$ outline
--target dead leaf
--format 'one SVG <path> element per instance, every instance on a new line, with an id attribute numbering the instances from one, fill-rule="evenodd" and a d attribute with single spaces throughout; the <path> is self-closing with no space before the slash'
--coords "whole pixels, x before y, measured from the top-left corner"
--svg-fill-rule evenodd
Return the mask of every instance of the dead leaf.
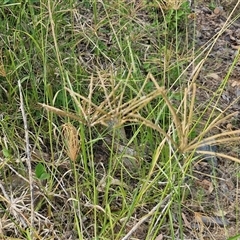
<path id="1" fill-rule="evenodd" d="M 215 13 L 213 14 L 220 15 L 223 11 L 223 7 L 216 7 L 213 12 Z"/>
<path id="2" fill-rule="evenodd" d="M 182 218 L 184 222 L 184 225 L 189 228 L 191 229 L 191 225 L 189 221 L 188 221 L 186 216 L 183 212 L 182 214 Z"/>
<path id="3" fill-rule="evenodd" d="M 198 224 L 199 232 L 202 233 L 204 228 L 204 224 L 202 220 L 202 214 L 198 212 L 194 212 L 194 219 L 197 224 Z"/>
<path id="4" fill-rule="evenodd" d="M 163 239 L 163 235 L 161 234 L 159 234 L 156 238 L 155 240 L 162 240 Z"/>
<path id="5" fill-rule="evenodd" d="M 227 180 L 226 178 L 226 184 L 229 189 L 229 190 L 233 190 L 235 187 L 234 183 L 233 182 L 229 177 Z"/>
<path id="6" fill-rule="evenodd" d="M 221 210 L 217 210 L 219 211 L 215 211 L 212 213 L 216 216 L 221 217 L 226 215 L 227 213 L 228 212 Z"/>
<path id="7" fill-rule="evenodd" d="M 123 187 L 127 189 L 128 187 L 125 183 L 117 179 L 110 176 L 103 176 L 99 183 L 98 182 L 97 190 L 100 192 L 104 192 L 107 184 L 108 184 L 108 181 L 110 181 L 110 185 L 114 185 Z M 111 179 L 108 179 L 109 178 Z"/>
<path id="8" fill-rule="evenodd" d="M 235 46 L 237 45 L 231 45 L 232 48 L 238 50 L 240 49 L 240 45 Z"/>
<path id="9" fill-rule="evenodd" d="M 192 20 L 196 19 L 196 13 L 192 13 L 188 15 L 188 19 L 192 19 Z"/>
<path id="10" fill-rule="evenodd" d="M 227 130 L 232 131 L 233 129 L 233 125 L 230 123 L 228 123 L 226 127 Z"/>
<path id="11" fill-rule="evenodd" d="M 203 188 L 205 191 L 206 189 L 207 194 L 211 194 L 214 188 L 212 182 L 209 181 L 205 179 L 202 181 L 197 181 L 197 184 Z"/>
<path id="12" fill-rule="evenodd" d="M 213 217 L 206 216 L 202 216 L 202 222 L 207 226 L 212 226 L 217 225 L 221 227 L 227 226 L 231 223 L 225 218 L 223 217 L 219 217 L 215 216 L 217 217 L 211 216 Z"/>
<path id="13" fill-rule="evenodd" d="M 233 80 L 231 84 L 232 87 L 239 86 L 240 86 L 240 82 L 235 80 Z"/>
<path id="14" fill-rule="evenodd" d="M 221 80 L 221 77 L 216 73 L 211 73 L 206 76 L 212 78 L 216 80 Z"/>

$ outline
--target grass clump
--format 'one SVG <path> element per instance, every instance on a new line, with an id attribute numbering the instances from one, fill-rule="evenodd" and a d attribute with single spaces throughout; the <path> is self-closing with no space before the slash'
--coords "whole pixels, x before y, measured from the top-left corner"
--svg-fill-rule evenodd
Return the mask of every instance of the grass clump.
<path id="1" fill-rule="evenodd" d="M 228 108 L 218 111 L 219 98 L 229 78 L 228 74 L 216 94 L 212 94 L 200 110 L 197 100 L 199 86 L 197 80 L 210 52 L 198 53 L 194 48 L 193 36 L 189 34 L 187 25 L 194 24 L 187 16 L 190 12 L 189 2 L 177 1 L 78 1 L 72 0 L 67 4 L 63 1 L 54 2 L 41 0 L 16 3 L 7 0 L 0 8 L 0 15 L 2 22 L 0 38 L 1 55 L 0 59 L 1 97 L 1 126 L 2 132 L 0 137 L 1 155 L 0 173 L 3 180 L 0 184 L 2 193 L 0 214 L 2 221 L 1 238 L 13 237 L 23 239 L 160 239 L 162 234 L 174 239 L 182 239 L 189 234 L 186 228 L 186 216 L 192 220 L 196 213 L 188 205 L 189 199 L 194 200 L 191 189 L 194 180 L 193 167 L 201 153 L 217 156 L 239 162 L 238 157 L 204 150 L 204 145 L 219 145 L 238 141 L 239 130 L 217 131 L 220 125 L 235 118 L 236 113 L 227 113 Z M 229 75 L 238 60 L 237 56 L 229 71 Z M 19 113 L 19 107 L 25 110 Z"/>

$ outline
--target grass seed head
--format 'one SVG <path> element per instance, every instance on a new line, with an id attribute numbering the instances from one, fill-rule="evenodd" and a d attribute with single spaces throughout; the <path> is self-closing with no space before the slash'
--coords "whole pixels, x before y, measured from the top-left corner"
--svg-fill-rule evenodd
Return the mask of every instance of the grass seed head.
<path id="1" fill-rule="evenodd" d="M 2 57 L 1 51 L 0 53 L 0 76 L 5 77 L 6 77 L 6 73 L 3 62 Z"/>
<path id="2" fill-rule="evenodd" d="M 177 10 L 179 9 L 184 2 L 186 2 L 186 0 L 163 0 L 165 1 L 160 1 L 160 3 L 159 3 L 162 8 L 168 10 L 172 9 Z"/>
<path id="3" fill-rule="evenodd" d="M 73 161 L 76 161 L 78 154 L 80 145 L 79 142 L 78 131 L 71 123 L 67 123 L 62 126 L 62 131 L 67 154 L 69 158 Z"/>

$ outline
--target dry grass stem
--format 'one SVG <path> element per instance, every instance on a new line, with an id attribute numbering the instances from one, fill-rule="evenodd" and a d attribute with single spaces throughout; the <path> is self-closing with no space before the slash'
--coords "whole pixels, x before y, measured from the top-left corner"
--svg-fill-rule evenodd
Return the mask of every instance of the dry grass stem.
<path id="1" fill-rule="evenodd" d="M 135 122 L 140 124 L 144 124 L 145 126 L 149 127 L 154 130 L 155 130 L 161 134 L 169 141 L 173 144 L 176 149 L 178 148 L 177 145 L 171 137 L 171 135 L 166 133 L 159 125 L 155 124 L 143 117 L 139 115 L 135 114 L 131 114 L 130 113 L 129 118 L 124 118 L 122 122 L 121 122 L 122 124 L 126 122 Z"/>
<path id="2" fill-rule="evenodd" d="M 167 98 L 164 93 L 165 92 L 164 88 L 159 86 L 155 80 L 155 84 L 157 89 L 153 91 L 146 95 L 143 93 L 144 87 L 142 87 L 140 92 L 138 92 L 138 95 L 131 100 L 123 104 L 123 94 L 120 88 L 121 87 L 121 83 L 116 84 L 116 86 L 112 87 L 110 92 L 108 93 L 105 85 L 103 79 L 101 80 L 102 84 L 101 85 L 104 91 L 105 96 L 105 100 L 98 105 L 94 104 L 92 99 L 90 99 L 94 94 L 90 84 L 90 92 L 88 98 L 81 95 L 67 88 L 66 89 L 70 94 L 75 103 L 80 111 L 82 116 L 68 112 L 62 110 L 45 104 L 40 104 L 41 106 L 50 111 L 54 112 L 59 115 L 69 117 L 79 121 L 86 125 L 90 126 L 94 126 L 100 124 L 105 126 L 109 126 L 114 119 L 118 119 L 119 124 L 123 118 L 127 119 L 127 116 L 138 112 L 154 99 L 160 96 L 165 96 L 166 100 Z M 144 86 L 148 83 L 149 78 L 144 82 Z"/>
<path id="3" fill-rule="evenodd" d="M 164 199 L 152 208 L 150 212 L 141 218 L 136 225 L 134 225 L 132 229 L 121 239 L 123 240 L 127 240 L 141 225 L 142 224 L 156 212 L 159 208 L 163 208 L 163 210 L 161 212 L 161 216 L 163 215 L 168 207 L 168 205 L 172 202 L 170 201 L 169 201 L 173 194 L 173 192 L 169 194 L 164 198 Z"/>
<path id="4" fill-rule="evenodd" d="M 213 135 L 213 136 L 202 139 L 199 138 L 195 139 L 196 143 L 194 144 L 189 144 L 188 148 L 185 149 L 186 153 L 187 152 L 191 151 L 199 147 L 206 145 L 206 143 L 209 145 L 215 145 L 219 143 L 221 144 L 222 143 L 232 142 L 233 143 L 235 141 L 239 141 L 240 137 L 239 138 L 240 135 L 240 130 L 237 130 L 233 131 L 229 131 L 218 134 Z M 236 136 L 230 137 L 228 136 L 232 136 L 230 135 L 239 135 L 239 136 L 235 137 Z M 227 135 L 228 137 L 226 137 Z M 221 139 L 218 139 L 219 138 Z"/>
<path id="5" fill-rule="evenodd" d="M 29 139 L 29 133 L 27 120 L 27 116 L 25 112 L 24 105 L 24 101 L 22 93 L 22 89 L 20 80 L 19 79 L 18 84 L 20 99 L 20 107 L 22 115 L 24 127 L 25 137 L 25 143 L 26 149 L 25 149 L 27 160 L 28 172 L 30 191 L 30 196 L 31 204 L 30 202 L 31 210 L 30 220 L 31 224 L 30 229 L 30 235 L 32 239 L 34 232 L 34 218 L 35 214 L 34 205 L 34 193 L 33 178 L 33 174 L 31 162 L 31 155 Z"/>
<path id="6" fill-rule="evenodd" d="M 205 155 L 209 155 L 219 157 L 221 158 L 230 160 L 235 162 L 240 163 L 240 159 L 237 158 L 229 155 L 227 155 L 223 153 L 214 152 L 206 151 L 197 151 L 197 153 Z"/>
<path id="7" fill-rule="evenodd" d="M 72 118 L 70 119 L 76 120 L 80 122 L 84 122 L 84 120 L 80 117 L 74 113 L 68 112 L 52 106 L 50 106 L 46 104 L 38 103 L 39 105 L 48 111 L 55 113 L 60 116 L 67 117 Z"/>

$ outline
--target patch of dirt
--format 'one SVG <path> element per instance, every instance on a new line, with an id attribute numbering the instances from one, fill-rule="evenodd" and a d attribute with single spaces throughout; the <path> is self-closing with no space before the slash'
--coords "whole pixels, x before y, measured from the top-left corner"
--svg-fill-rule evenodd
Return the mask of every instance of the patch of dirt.
<path id="1" fill-rule="evenodd" d="M 234 62 L 238 53 L 238 49 L 240 48 L 240 20 L 236 21 L 229 26 L 226 24 L 227 18 L 226 13 L 222 9 L 218 11 L 214 10 L 212 11 L 206 7 L 201 6 L 196 9 L 196 48 L 202 51 L 210 48 L 212 43 L 215 38 L 217 39 L 210 52 L 199 75 L 198 82 L 203 89 L 203 99 L 206 99 L 206 89 L 209 89 L 208 94 L 215 92 L 223 82 L 223 81 Z M 240 74 L 240 61 L 237 60 L 227 83 L 224 87 L 225 88 L 220 99 L 221 110 L 225 108 L 240 96 L 240 82 L 239 78 Z M 232 106 L 232 110 L 239 110 L 240 106 L 238 102 L 235 102 Z M 224 27 L 225 31 L 218 37 L 218 35 Z"/>
<path id="2" fill-rule="evenodd" d="M 205 61 L 196 81 L 198 88 L 197 99 L 199 114 L 211 102 L 208 100 L 215 96 L 218 104 L 214 106 L 218 113 L 224 113 L 223 116 L 236 112 L 236 115 L 222 123 L 213 134 L 220 133 L 240 128 L 239 116 L 240 104 L 240 62 L 237 56 L 240 48 L 240 21 L 239 19 L 230 24 L 226 24 L 228 18 L 230 6 L 233 8 L 234 4 L 227 3 L 227 6 L 221 7 L 221 6 L 211 10 L 204 1 L 193 8 L 196 27 L 196 50 L 199 52 L 204 51 L 203 58 L 209 50 L 209 55 Z M 191 200 L 185 202 L 188 209 L 195 213 L 185 214 L 196 224 L 188 226 L 195 234 L 196 239 L 220 239 L 224 240 L 239 233 L 238 220 L 240 216 L 236 212 L 239 200 L 238 185 L 238 179 L 237 175 L 240 168 L 237 164 L 227 159 L 219 158 L 214 166 L 208 161 L 201 160 L 194 165 L 193 172 L 194 179 L 191 188 Z M 224 153 L 229 156 L 233 156 L 239 159 L 239 145 L 230 143 L 218 147 L 217 152 Z M 206 114 L 206 118 L 204 124 L 209 120 L 209 115 Z M 222 28 L 224 30 L 221 34 Z M 211 44 L 215 41 L 214 45 Z"/>

